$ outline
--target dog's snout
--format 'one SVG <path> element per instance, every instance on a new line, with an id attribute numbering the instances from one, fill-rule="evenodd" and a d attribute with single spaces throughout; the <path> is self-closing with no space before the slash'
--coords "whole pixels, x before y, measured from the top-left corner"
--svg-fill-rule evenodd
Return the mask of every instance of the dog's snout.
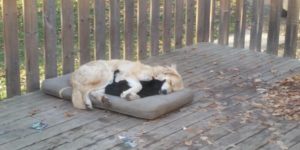
<path id="1" fill-rule="evenodd" d="M 165 95 L 167 94 L 167 90 L 161 90 L 161 93 Z"/>

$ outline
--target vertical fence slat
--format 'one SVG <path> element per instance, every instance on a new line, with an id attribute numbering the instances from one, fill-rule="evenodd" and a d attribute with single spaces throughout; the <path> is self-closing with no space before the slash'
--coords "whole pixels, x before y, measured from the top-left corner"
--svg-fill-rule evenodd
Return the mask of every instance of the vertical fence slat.
<path id="1" fill-rule="evenodd" d="M 262 34 L 263 20 L 263 14 L 264 0 L 253 0 L 253 4 L 252 11 L 253 12 L 251 28 L 250 39 L 250 49 L 256 51 L 261 51 L 261 38 Z"/>
<path id="2" fill-rule="evenodd" d="M 220 13 L 221 13 L 220 15 L 219 32 L 219 37 L 218 42 L 219 44 L 228 45 L 229 31 L 229 25 L 230 9 L 230 1 L 228 0 L 221 0 L 220 3 L 220 10 L 221 8 Z"/>
<path id="3" fill-rule="evenodd" d="M 120 58 L 120 1 L 118 0 L 111 0 L 110 3 L 110 59 L 116 59 Z"/>
<path id="4" fill-rule="evenodd" d="M 73 4 L 73 0 L 61 0 L 61 4 L 62 20 L 62 39 L 63 59 L 63 74 L 66 74 L 72 72 L 74 69 L 74 25 L 74 21 Z"/>
<path id="5" fill-rule="evenodd" d="M 271 10 L 270 11 L 269 28 L 268 31 L 267 48 L 267 53 L 272 54 L 273 54 L 277 55 L 278 53 L 279 38 L 280 26 L 280 22 L 282 7 L 282 0 L 273 0 L 272 3 L 270 3 Z"/>
<path id="6" fill-rule="evenodd" d="M 79 34 L 79 38 L 80 64 L 83 64 L 89 62 L 91 59 L 91 54 L 89 46 L 90 38 L 90 34 L 89 15 L 89 0 L 78 0 L 78 20 Z"/>
<path id="7" fill-rule="evenodd" d="M 288 7 L 288 12 L 286 29 L 285 42 L 284 56 L 296 58 L 297 42 L 297 37 L 299 25 L 299 17 L 300 1 L 298 0 L 289 0 Z"/>
<path id="8" fill-rule="evenodd" d="M 106 27 L 105 24 L 105 0 L 95 0 L 94 3 L 94 24 L 95 32 L 94 30 L 95 36 L 95 47 L 96 59 L 105 59 L 106 46 L 105 41 L 106 43 L 105 36 Z"/>
<path id="9" fill-rule="evenodd" d="M 208 42 L 209 36 L 209 24 L 211 22 L 206 19 L 209 18 L 210 12 L 210 0 L 198 0 L 197 3 L 197 42 Z"/>
<path id="10" fill-rule="evenodd" d="M 138 59 L 141 59 L 146 58 L 147 54 L 147 0 L 139 0 L 138 3 L 138 37 Z"/>
<path id="11" fill-rule="evenodd" d="M 12 96 L 20 94 L 20 80 L 19 61 L 18 44 L 18 40 L 17 13 L 17 8 L 16 1 L 10 0 L 3 0 L 3 19 L 4 25 L 3 29 L 4 35 L 4 47 L 5 57 L 6 79 L 6 85 L 7 97 L 12 97 Z"/>
<path id="12" fill-rule="evenodd" d="M 23 1 L 24 5 L 24 21 L 25 39 L 25 43 L 26 69 L 26 88 L 27 92 L 35 91 L 35 90 L 39 89 L 39 72 L 38 49 L 38 45 L 37 32 L 38 34 L 37 27 L 37 16 L 36 1 L 34 0 L 25 0 Z"/>
<path id="13" fill-rule="evenodd" d="M 182 47 L 183 30 L 184 14 L 184 0 L 176 0 L 175 17 L 175 48 L 177 49 Z"/>
<path id="14" fill-rule="evenodd" d="M 209 42 L 212 42 L 213 44 L 214 40 L 214 34 L 215 30 L 214 28 L 215 24 L 214 22 L 215 16 L 216 0 L 211 0 L 210 3 L 210 12 L 209 16 L 210 14 L 209 29 L 209 35 L 210 39 L 209 37 Z"/>
<path id="15" fill-rule="evenodd" d="M 186 45 L 189 45 L 193 44 L 194 35 L 194 31 L 195 15 L 195 9 L 194 4 L 195 6 L 195 0 L 186 0 Z"/>
<path id="16" fill-rule="evenodd" d="M 151 55 L 154 56 L 159 54 L 159 32 L 160 10 L 160 1 L 158 0 L 152 0 L 151 3 L 151 29 L 150 33 L 151 41 L 150 47 L 151 49 Z"/>
<path id="17" fill-rule="evenodd" d="M 172 0 L 164 0 L 164 5 L 163 9 L 164 7 L 163 24 L 163 51 L 165 52 L 169 52 L 171 47 L 171 32 L 172 34 L 171 29 L 172 29 L 171 26 L 172 22 L 171 24 L 172 18 L 171 20 L 172 16 Z"/>
<path id="18" fill-rule="evenodd" d="M 203 42 L 204 40 L 204 31 L 205 33 L 204 24 L 205 17 L 204 15 L 205 7 L 204 3 L 205 5 L 205 0 L 197 0 L 197 16 L 196 14 L 197 18 L 196 23 L 197 37 L 196 35 L 197 39 L 197 42 Z"/>
<path id="19" fill-rule="evenodd" d="M 133 35 L 134 17 L 134 0 L 125 0 L 125 14 L 124 25 L 124 29 L 125 45 L 125 59 L 129 60 L 133 60 L 134 59 L 133 54 Z"/>
<path id="20" fill-rule="evenodd" d="M 237 16 L 236 17 L 235 28 L 234 43 L 234 47 L 243 48 L 244 48 L 245 40 L 245 36 L 246 18 L 246 1 L 244 0 L 237 0 L 236 7 L 236 12 Z"/>
<path id="21" fill-rule="evenodd" d="M 57 66 L 56 47 L 56 43 L 57 45 L 56 39 L 57 41 L 56 32 L 56 15 L 55 4 L 55 0 L 45 0 L 43 1 L 44 5 L 44 28 L 45 34 L 44 32 L 45 44 L 45 79 L 55 77 L 57 76 Z"/>

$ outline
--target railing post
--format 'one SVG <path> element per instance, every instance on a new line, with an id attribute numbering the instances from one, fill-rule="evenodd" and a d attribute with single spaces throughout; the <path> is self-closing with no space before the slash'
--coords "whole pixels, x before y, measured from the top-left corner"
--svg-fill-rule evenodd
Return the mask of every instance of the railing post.
<path id="1" fill-rule="evenodd" d="M 252 20 L 251 28 L 250 41 L 250 50 L 259 51 L 261 51 L 261 39 L 262 35 L 263 19 L 263 14 L 264 0 L 253 0 L 252 13 L 253 13 Z"/>
<path id="2" fill-rule="evenodd" d="M 133 42 L 134 33 L 133 35 L 134 23 L 134 0 L 125 0 L 125 11 L 124 28 L 124 43 L 125 59 L 129 60 L 133 60 L 134 59 L 133 54 L 133 48 L 134 40 Z"/>
<path id="3" fill-rule="evenodd" d="M 61 0 L 61 9 L 62 15 L 61 13 L 62 19 L 62 37 L 63 63 L 63 74 L 66 74 L 71 72 L 74 71 L 74 21 L 73 4 L 73 0 Z"/>
<path id="4" fill-rule="evenodd" d="M 91 59 L 91 54 L 89 45 L 90 39 L 90 34 L 89 15 L 89 6 L 90 0 L 78 0 L 78 16 L 79 36 L 80 60 L 80 64 L 83 64 L 89 62 Z"/>
<path id="5" fill-rule="evenodd" d="M 25 54 L 26 58 L 26 90 L 27 92 L 31 92 L 39 89 L 40 84 L 39 71 L 39 64 L 38 53 L 39 55 L 38 46 L 38 40 L 37 15 L 36 0 L 23 0 L 24 12 L 24 23 L 25 39 L 24 37 L 26 50 Z"/>
<path id="6" fill-rule="evenodd" d="M 57 65 L 56 46 L 57 44 L 56 39 L 57 41 L 56 32 L 56 15 L 55 4 L 55 0 L 45 0 L 43 1 L 44 5 L 44 28 L 45 34 L 44 32 L 45 44 L 45 79 L 55 77 L 57 76 Z"/>
<path id="7" fill-rule="evenodd" d="M 139 0 L 138 3 L 138 30 L 137 28 L 138 36 L 138 59 L 143 59 L 147 57 L 147 0 Z"/>
<path id="8" fill-rule="evenodd" d="M 175 31 L 174 29 L 175 33 L 175 48 L 177 49 L 182 47 L 183 31 L 184 15 L 184 0 L 176 0 L 175 13 Z"/>
<path id="9" fill-rule="evenodd" d="M 109 59 L 116 59 L 120 58 L 120 1 L 118 0 L 110 0 L 110 55 Z"/>
<path id="10" fill-rule="evenodd" d="M 3 20 L 4 24 L 3 29 L 4 33 L 3 38 L 4 36 L 4 45 L 5 59 L 6 81 L 6 87 L 7 97 L 10 97 L 21 94 L 20 85 L 19 55 L 18 48 L 19 48 L 18 43 L 18 36 L 17 15 L 17 6 L 16 1 L 12 0 L 3 0 Z"/>
<path id="11" fill-rule="evenodd" d="M 194 39 L 195 35 L 194 33 L 195 29 L 194 31 L 195 15 L 195 0 L 186 0 L 186 45 L 190 45 L 194 43 Z"/>
<path id="12" fill-rule="evenodd" d="M 297 39 L 299 23 L 299 15 L 300 1 L 298 0 L 289 0 L 288 7 L 287 25 L 286 28 L 285 43 L 284 56 L 296 58 L 297 43 Z"/>
<path id="13" fill-rule="evenodd" d="M 267 48 L 267 53 L 272 54 L 278 55 L 279 36 L 280 28 L 280 22 L 282 7 L 282 0 L 273 0 L 271 4 L 270 2 L 271 8 L 270 12 L 269 27 L 268 31 Z"/>
<path id="14" fill-rule="evenodd" d="M 214 27 L 215 25 L 214 18 L 215 20 L 215 12 L 216 4 L 216 0 L 211 0 L 210 3 L 210 12 L 209 16 L 210 14 L 209 20 L 210 24 L 209 22 L 209 42 L 214 43 L 214 39 L 215 39 L 214 35 L 215 31 Z"/>
<path id="15" fill-rule="evenodd" d="M 94 30 L 95 38 L 95 45 L 96 59 L 105 59 L 106 45 L 106 34 L 105 15 L 105 0 L 94 0 L 94 10 L 95 8 L 94 20 L 95 32 Z"/>
<path id="16" fill-rule="evenodd" d="M 219 36 L 218 43 L 224 45 L 228 45 L 229 31 L 229 25 L 230 9 L 230 1 L 228 0 L 221 0 L 220 7 L 221 11 L 219 12 L 221 13 L 220 15 L 219 32 Z"/>
<path id="17" fill-rule="evenodd" d="M 244 48 L 245 40 L 245 35 L 246 17 L 246 1 L 244 0 L 237 0 L 236 7 L 236 13 L 237 13 L 235 25 L 234 45 L 234 47 L 243 48 Z"/>
<path id="18" fill-rule="evenodd" d="M 171 32 L 172 34 L 171 29 L 172 29 L 171 26 L 172 23 L 171 22 L 172 18 L 171 20 L 172 14 L 172 0 L 164 0 L 164 5 L 163 9 L 164 7 L 163 24 L 163 51 L 165 52 L 169 52 L 171 48 Z"/>
<path id="19" fill-rule="evenodd" d="M 210 8 L 210 0 L 198 0 L 197 3 L 197 42 L 208 42 L 209 40 L 209 28 L 210 20 L 209 22 Z"/>

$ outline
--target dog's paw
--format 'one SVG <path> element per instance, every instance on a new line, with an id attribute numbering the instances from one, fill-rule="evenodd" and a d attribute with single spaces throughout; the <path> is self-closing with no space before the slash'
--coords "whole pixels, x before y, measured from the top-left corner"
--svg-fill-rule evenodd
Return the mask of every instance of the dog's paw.
<path id="1" fill-rule="evenodd" d="M 107 107 L 111 107 L 111 103 L 110 103 L 108 98 L 105 96 L 104 95 L 102 99 L 101 100 L 101 104 L 102 102 L 103 106 Z"/>
<path id="2" fill-rule="evenodd" d="M 87 109 L 93 109 L 92 102 L 90 100 L 86 100 L 85 103 Z"/>
<path id="3" fill-rule="evenodd" d="M 126 99 L 127 100 L 132 101 L 130 100 L 135 100 L 140 98 L 140 96 L 136 94 L 130 93 L 131 94 L 127 94 Z"/>
<path id="4" fill-rule="evenodd" d="M 122 92 L 120 96 L 121 98 L 126 99 L 127 95 L 130 95 L 128 93 L 124 92 Z"/>

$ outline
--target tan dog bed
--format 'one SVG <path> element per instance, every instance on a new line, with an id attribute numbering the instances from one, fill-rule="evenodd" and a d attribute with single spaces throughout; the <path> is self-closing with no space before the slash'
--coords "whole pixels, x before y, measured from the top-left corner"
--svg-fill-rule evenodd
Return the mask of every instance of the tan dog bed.
<path id="1" fill-rule="evenodd" d="M 108 98 L 111 105 L 110 106 L 101 104 L 97 101 L 93 101 L 94 107 L 113 111 L 132 116 L 140 118 L 149 119 L 154 119 L 162 115 L 175 110 L 192 101 L 194 96 L 192 90 L 188 89 L 183 90 L 166 95 L 159 95 L 151 96 L 139 99 L 132 101 L 128 101 L 116 96 L 107 95 Z M 47 94 L 58 97 L 64 99 L 71 100 L 72 90 L 70 83 L 70 74 L 62 76 L 56 78 L 48 79 L 44 80 L 42 84 L 42 91 Z"/>

